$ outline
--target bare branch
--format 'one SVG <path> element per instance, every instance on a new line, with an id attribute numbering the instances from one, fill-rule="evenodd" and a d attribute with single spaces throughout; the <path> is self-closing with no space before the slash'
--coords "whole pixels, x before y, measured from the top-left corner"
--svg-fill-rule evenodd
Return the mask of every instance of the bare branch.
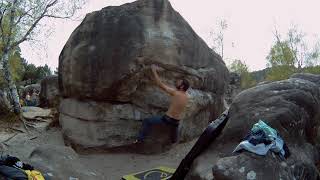
<path id="1" fill-rule="evenodd" d="M 283 57 L 284 56 L 285 50 L 283 46 L 283 42 L 281 41 L 281 37 L 279 32 L 278 31 L 276 26 L 274 26 L 274 30 L 275 29 L 273 33 L 277 40 L 277 42 L 280 46 Z"/>
<path id="2" fill-rule="evenodd" d="M 64 16 L 60 16 L 52 15 L 46 14 L 48 15 L 43 15 L 46 17 L 60 19 L 68 19 L 72 17 L 74 15 Z"/>
<path id="3" fill-rule="evenodd" d="M 31 8 L 19 16 L 18 20 L 16 21 L 15 26 L 19 24 L 22 19 L 23 18 L 28 15 L 28 16 L 32 16 L 28 13 L 31 11 L 35 9 L 35 7 Z"/>
<path id="4" fill-rule="evenodd" d="M 289 35 L 289 43 L 292 54 L 293 53 L 295 60 L 298 64 L 299 69 L 300 68 L 300 64 L 297 56 L 297 47 L 294 47 L 293 43 L 293 39 L 291 35 Z"/>
<path id="5" fill-rule="evenodd" d="M 59 0 L 55 0 L 51 2 L 52 3 L 47 4 L 45 8 L 41 14 L 33 23 L 27 31 L 20 40 L 17 41 L 13 43 L 10 47 L 10 49 L 11 49 L 17 46 L 21 43 L 27 40 L 28 37 L 40 21 L 41 19 L 45 17 L 46 13 L 47 13 L 49 8 L 55 5 L 58 1 Z"/>

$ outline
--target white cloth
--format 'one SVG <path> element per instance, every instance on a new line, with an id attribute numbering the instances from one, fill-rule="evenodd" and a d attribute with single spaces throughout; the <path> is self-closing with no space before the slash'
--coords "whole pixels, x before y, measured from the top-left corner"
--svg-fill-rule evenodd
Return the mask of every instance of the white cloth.
<path id="1" fill-rule="evenodd" d="M 250 152 L 260 155 L 266 155 L 269 150 L 270 150 L 276 153 L 280 153 L 279 152 L 284 156 L 285 153 L 283 149 L 284 142 L 279 136 L 269 144 L 267 145 L 263 143 L 255 145 L 251 144 L 248 140 L 243 141 L 234 149 L 233 153 L 238 151 L 244 149 Z"/>
<path id="2" fill-rule="evenodd" d="M 243 141 L 235 148 L 233 152 L 236 152 L 240 150 L 244 149 L 250 152 L 260 155 L 266 155 L 269 150 L 273 145 L 273 143 L 272 143 L 268 145 L 266 145 L 263 143 L 255 145 L 251 144 L 248 140 L 244 140 L 246 141 Z"/>

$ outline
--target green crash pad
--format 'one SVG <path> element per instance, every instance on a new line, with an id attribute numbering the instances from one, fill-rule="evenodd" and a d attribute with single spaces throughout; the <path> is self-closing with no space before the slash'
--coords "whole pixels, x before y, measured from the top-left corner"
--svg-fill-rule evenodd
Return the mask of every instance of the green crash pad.
<path id="1" fill-rule="evenodd" d="M 175 169 L 170 168 L 162 166 L 148 170 L 140 172 L 127 175 L 123 176 L 122 179 L 123 180 L 167 180 L 172 176 L 175 171 Z"/>

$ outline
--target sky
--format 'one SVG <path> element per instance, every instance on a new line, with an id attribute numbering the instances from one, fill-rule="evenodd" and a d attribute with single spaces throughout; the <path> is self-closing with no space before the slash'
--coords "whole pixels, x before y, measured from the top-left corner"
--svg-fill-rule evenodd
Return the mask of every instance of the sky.
<path id="1" fill-rule="evenodd" d="M 212 32 L 217 32 L 218 27 L 217 23 L 222 19 L 226 20 L 228 27 L 224 34 L 224 44 L 225 48 L 224 55 L 227 65 L 234 59 L 240 59 L 246 63 L 251 71 L 258 70 L 265 68 L 267 63 L 266 58 L 275 40 L 273 33 L 276 26 L 281 35 L 284 37 L 289 28 L 295 25 L 306 34 L 306 41 L 311 46 L 318 39 L 320 39 L 320 25 L 318 15 L 320 4 L 320 0 L 308 0 L 304 1 L 298 0 L 223 0 L 170 0 L 172 7 L 183 16 L 199 36 L 212 48 L 213 41 Z M 86 13 L 98 10 L 110 5 L 115 6 L 134 1 L 132 0 L 88 0 L 87 4 L 81 9 L 77 15 L 79 20 L 68 20 L 44 19 L 42 25 L 50 27 L 49 31 L 40 33 L 36 35 L 37 43 L 31 42 L 26 42 L 21 45 L 22 55 L 29 63 L 40 65 L 48 64 L 54 70 L 58 65 L 58 57 L 64 45 L 75 28 L 80 24 Z"/>

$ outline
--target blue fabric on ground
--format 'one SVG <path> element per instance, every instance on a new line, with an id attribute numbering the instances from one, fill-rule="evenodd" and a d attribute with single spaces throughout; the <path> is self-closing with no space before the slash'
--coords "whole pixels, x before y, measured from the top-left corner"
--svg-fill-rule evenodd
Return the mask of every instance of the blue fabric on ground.
<path id="1" fill-rule="evenodd" d="M 283 160 L 286 154 L 284 148 L 284 141 L 274 128 L 272 128 L 262 121 L 260 119 L 259 122 L 255 124 L 251 130 L 241 143 L 235 148 L 233 152 L 236 152 L 244 149 L 250 152 L 260 155 L 266 155 L 270 149 L 274 153 L 280 154 L 279 155 Z"/>

